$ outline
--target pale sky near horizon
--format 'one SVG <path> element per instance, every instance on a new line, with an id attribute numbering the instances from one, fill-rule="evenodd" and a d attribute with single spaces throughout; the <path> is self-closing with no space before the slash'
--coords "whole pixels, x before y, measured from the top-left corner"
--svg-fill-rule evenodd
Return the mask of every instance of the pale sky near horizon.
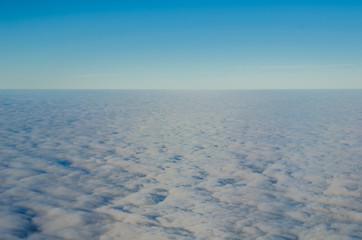
<path id="1" fill-rule="evenodd" d="M 362 89 L 362 1 L 310 1 L 238 1 L 234 0 L 134 1 L 33 1 L 1 0 L 0 5 L 0 89 L 338 89 L 342 88 L 355 89 Z"/>

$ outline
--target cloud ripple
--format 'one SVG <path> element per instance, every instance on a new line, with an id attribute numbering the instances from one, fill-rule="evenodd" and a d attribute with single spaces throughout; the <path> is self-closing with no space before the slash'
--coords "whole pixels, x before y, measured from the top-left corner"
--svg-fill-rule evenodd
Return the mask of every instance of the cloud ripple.
<path id="1" fill-rule="evenodd" d="M 362 239 L 362 168 L 361 91 L 0 91 L 0 236 L 4 239 L 254 239 Z"/>

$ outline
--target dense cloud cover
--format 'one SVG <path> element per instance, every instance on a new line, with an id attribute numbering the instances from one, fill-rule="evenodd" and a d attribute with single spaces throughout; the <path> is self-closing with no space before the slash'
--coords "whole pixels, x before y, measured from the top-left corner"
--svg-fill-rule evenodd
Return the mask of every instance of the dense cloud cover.
<path id="1" fill-rule="evenodd" d="M 0 91 L 0 239 L 99 239 L 103 240 L 122 239 L 362 239 L 362 91 L 344 91 Z"/>

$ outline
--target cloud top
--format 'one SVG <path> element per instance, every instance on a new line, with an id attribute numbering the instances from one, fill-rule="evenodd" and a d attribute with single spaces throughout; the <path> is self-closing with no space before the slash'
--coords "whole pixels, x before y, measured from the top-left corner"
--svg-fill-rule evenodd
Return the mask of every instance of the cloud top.
<path id="1" fill-rule="evenodd" d="M 360 127 L 361 91 L 38 91 L 5 91 L 0 96 L 0 236 L 4 239 L 179 239 L 343 239 L 362 238 L 361 172 L 362 132 Z"/>

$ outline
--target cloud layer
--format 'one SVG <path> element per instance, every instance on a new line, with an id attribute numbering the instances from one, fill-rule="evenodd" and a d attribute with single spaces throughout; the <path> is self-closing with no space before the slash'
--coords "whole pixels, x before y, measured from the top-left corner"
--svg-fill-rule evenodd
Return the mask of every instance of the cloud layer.
<path id="1" fill-rule="evenodd" d="M 6 239 L 191 239 L 362 239 L 362 144 L 361 91 L 1 91 L 0 99 L 0 235 Z"/>
<path id="2" fill-rule="evenodd" d="M 333 68 L 338 68 L 353 67 L 356 65 L 352 64 L 326 64 L 324 65 L 275 65 L 255 66 L 244 66 L 240 68 L 244 69 L 248 69 L 267 70 L 273 69 L 278 70 L 297 69 L 314 69 Z"/>

